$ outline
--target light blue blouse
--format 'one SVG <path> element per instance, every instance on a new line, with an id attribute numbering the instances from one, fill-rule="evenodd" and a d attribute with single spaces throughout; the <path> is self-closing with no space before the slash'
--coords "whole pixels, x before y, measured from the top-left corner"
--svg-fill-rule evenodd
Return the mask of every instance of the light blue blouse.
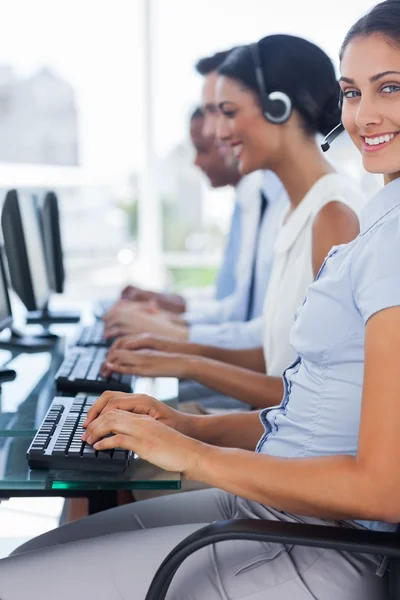
<path id="1" fill-rule="evenodd" d="M 290 342 L 298 357 L 284 373 L 284 396 L 280 406 L 262 411 L 260 418 L 266 430 L 257 447 L 258 452 L 281 457 L 305 457 L 343 454 L 355 455 L 357 451 L 363 385 L 365 324 L 374 313 L 387 308 L 400 305 L 400 178 L 383 188 L 366 206 L 360 215 L 360 235 L 350 244 L 333 247 L 321 268 L 316 280 L 309 288 L 291 331 Z M 358 521 L 369 529 L 389 531 L 395 529 L 394 525 L 380 522 Z"/>

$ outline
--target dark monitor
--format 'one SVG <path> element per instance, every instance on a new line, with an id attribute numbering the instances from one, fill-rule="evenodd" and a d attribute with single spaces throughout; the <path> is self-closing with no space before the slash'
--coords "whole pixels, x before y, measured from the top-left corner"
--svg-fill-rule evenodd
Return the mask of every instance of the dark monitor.
<path id="1" fill-rule="evenodd" d="M 46 310 L 51 291 L 48 278 L 46 261 L 41 233 L 33 196 L 26 192 L 19 192 L 11 189 L 7 194 L 2 208 L 1 223 L 12 287 L 28 310 L 29 311 L 41 311 Z"/>
<path id="2" fill-rule="evenodd" d="M 5 349 L 16 350 L 28 352 L 44 351 L 49 349 L 52 345 L 43 337 L 38 336 L 35 338 L 29 337 L 20 332 L 13 327 L 13 319 L 11 305 L 8 290 L 8 283 L 5 266 L 5 252 L 4 247 L 0 246 L 0 332 L 6 329 L 10 329 L 11 335 L 7 338 L 1 337 L 0 342 L 0 348 Z M 0 371 L 0 384 L 15 378 L 15 373 L 12 369 L 2 368 Z"/>
<path id="3" fill-rule="evenodd" d="M 61 294 L 64 290 L 65 273 L 63 255 L 58 199 L 55 193 L 50 191 L 38 202 L 38 212 L 45 252 L 48 276 L 50 287 L 53 292 Z"/>
<path id="4" fill-rule="evenodd" d="M 1 217 L 1 223 L 11 282 L 12 287 L 28 310 L 27 323 L 32 324 L 36 323 L 47 325 L 54 323 L 73 323 L 80 321 L 80 314 L 76 312 L 54 312 L 47 309 L 52 290 L 49 278 L 45 252 L 45 245 L 39 219 L 36 200 L 30 193 L 23 191 L 10 190 L 7 194 L 4 202 Z"/>
<path id="5" fill-rule="evenodd" d="M 7 284 L 7 279 L 5 269 L 3 254 L 4 254 L 4 248 L 0 248 L 0 332 L 7 328 L 12 328 L 13 320 L 10 301 Z"/>

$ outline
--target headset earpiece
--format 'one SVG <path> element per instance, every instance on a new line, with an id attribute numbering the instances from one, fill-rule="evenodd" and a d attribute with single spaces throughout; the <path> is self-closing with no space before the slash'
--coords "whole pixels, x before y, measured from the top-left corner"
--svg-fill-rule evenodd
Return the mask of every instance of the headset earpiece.
<path id="1" fill-rule="evenodd" d="M 288 96 L 282 92 L 276 91 L 269 94 L 267 101 L 266 109 L 264 113 L 266 117 L 270 122 L 278 124 L 282 124 L 286 122 L 289 118 L 291 114 L 292 110 L 292 105 L 290 100 Z"/>
<path id="2" fill-rule="evenodd" d="M 249 46 L 255 66 L 255 72 L 260 94 L 264 116 L 270 122 L 274 124 L 283 124 L 289 119 L 292 111 L 292 104 L 290 98 L 284 92 L 278 91 L 267 93 L 267 90 L 263 73 L 258 42 Z"/>

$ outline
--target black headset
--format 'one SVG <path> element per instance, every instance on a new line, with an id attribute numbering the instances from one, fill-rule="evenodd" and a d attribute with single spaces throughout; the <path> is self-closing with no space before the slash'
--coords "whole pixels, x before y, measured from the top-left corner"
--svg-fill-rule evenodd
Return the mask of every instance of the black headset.
<path id="1" fill-rule="evenodd" d="M 258 43 L 248 45 L 252 55 L 255 67 L 255 73 L 260 95 L 264 115 L 267 120 L 274 124 L 283 124 L 289 119 L 292 111 L 292 103 L 289 97 L 284 93 L 279 91 L 275 91 L 268 93 L 264 78 L 260 51 Z"/>
<path id="2" fill-rule="evenodd" d="M 346 131 L 341 121 L 333 130 L 326 135 L 324 142 L 321 146 L 324 153 L 329 150 L 332 143 L 341 133 Z M 341 91 L 339 99 L 339 106 L 340 112 L 342 109 L 343 99 L 343 95 Z"/>
<path id="3" fill-rule="evenodd" d="M 255 67 L 255 73 L 260 94 L 264 116 L 270 122 L 274 124 L 283 124 L 289 119 L 292 111 L 292 103 L 288 95 L 283 92 L 277 91 L 268 93 L 267 90 L 263 73 L 261 57 L 258 42 L 248 45 L 252 55 Z M 328 151 L 332 143 L 341 133 L 345 131 L 343 124 L 339 123 L 332 131 L 328 133 L 321 147 L 324 152 Z M 342 109 L 342 93 L 339 100 L 339 108 Z"/>

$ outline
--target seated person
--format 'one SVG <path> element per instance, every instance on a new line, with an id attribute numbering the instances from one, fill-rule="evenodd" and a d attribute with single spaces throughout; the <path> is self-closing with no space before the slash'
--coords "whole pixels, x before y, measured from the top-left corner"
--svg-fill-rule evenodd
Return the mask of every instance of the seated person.
<path id="1" fill-rule="evenodd" d="M 180 389 L 180 401 L 194 400 L 202 408 L 243 408 L 242 401 L 247 406 L 263 408 L 279 403 L 283 392 L 281 375 L 285 367 L 296 359 L 288 338 L 296 310 L 301 306 L 308 287 L 315 278 L 330 248 L 353 240 L 359 232 L 358 213 L 365 201 L 356 184 L 343 175 L 336 173 L 322 154 L 316 139 L 316 133 L 326 134 L 340 121 L 339 88 L 333 66 L 327 57 L 310 69 L 305 61 L 302 73 L 282 69 L 275 59 L 273 46 L 260 50 L 264 76 L 268 89 L 285 89 L 293 108 L 290 118 L 285 123 L 272 125 L 265 118 L 264 127 L 260 127 L 258 114 L 253 113 L 254 96 L 262 109 L 262 100 L 252 64 L 253 58 L 246 48 L 235 50 L 219 68 L 220 76 L 217 86 L 218 105 L 222 109 L 219 130 L 221 142 L 234 148 L 240 147 L 238 166 L 242 175 L 260 169 L 273 169 L 289 193 L 290 204 L 277 235 L 273 265 L 264 307 L 264 345 L 250 349 L 228 349 L 166 339 L 128 336 L 119 338 L 112 347 L 104 367 L 104 375 L 108 376 L 112 371 L 147 376 L 173 376 L 196 381 L 214 392 L 207 396 L 200 385 L 197 398 L 192 385 L 188 394 L 187 385 Z M 312 107 L 303 101 L 311 95 L 315 98 Z M 133 352 L 147 347 L 149 351 Z"/>
<path id="2" fill-rule="evenodd" d="M 400 156 L 398 135 L 400 50 L 400 5 L 397 0 L 386 0 L 355 24 L 347 36 L 341 52 L 343 124 L 361 152 L 366 170 L 383 173 L 387 185 L 362 212 L 360 234 L 353 242 L 333 249 L 310 288 L 292 329 L 291 340 L 298 357 L 284 374 L 285 392 L 280 406 L 262 411 L 220 416 L 196 416 L 179 413 L 152 398 L 107 392 L 97 401 L 88 417 L 85 438 L 99 449 L 125 446 L 156 465 L 219 488 L 140 502 L 98 514 L 41 536 L 18 549 L 15 556 L 0 561 L 1 595 L 6 600 L 51 600 L 56 588 L 59 598 L 110 600 L 143 600 L 156 569 L 175 545 L 204 524 L 220 519 L 248 518 L 309 523 L 394 532 L 399 521 L 400 472 L 394 467 L 400 454 L 398 435 L 400 424 L 399 396 L 400 284 L 398 261 L 400 233 Z M 389 587 L 382 557 L 262 542 L 229 541 L 199 550 L 179 567 L 166 598 L 170 600 L 287 600 L 385 600 Z M 269 36 L 259 42 L 261 48 L 273 45 L 280 60 L 298 70 L 309 57 L 310 43 L 291 36 Z M 262 129 L 264 119 L 255 96 L 253 108 Z M 70 573 L 79 571 L 79 585 Z M 315 58 L 322 51 L 313 45 Z"/>
<path id="3" fill-rule="evenodd" d="M 107 338 L 129 333 L 138 333 L 143 330 L 165 335 L 188 337 L 186 322 L 190 322 L 190 341 L 226 347 L 250 347 L 261 343 L 261 318 L 264 299 L 270 276 L 274 242 L 279 221 L 288 204 L 287 194 L 278 177 L 271 171 L 252 173 L 243 177 L 236 188 L 240 206 L 241 230 L 241 247 L 236 272 L 237 285 L 234 293 L 220 301 L 195 306 L 183 304 L 176 296 L 147 292 L 138 294 L 136 289 L 128 296 L 141 302 L 130 302 L 126 300 L 117 303 L 104 317 Z M 217 116 L 216 87 L 218 76 L 217 69 L 230 52 L 221 52 L 198 62 L 197 69 L 204 77 L 202 105 L 205 117 L 203 134 L 216 139 Z M 230 162 L 232 154 L 230 146 L 219 141 L 218 145 Z M 186 310 L 181 319 L 177 313 Z M 145 305 L 145 300 L 153 300 L 150 304 Z"/>
<path id="4" fill-rule="evenodd" d="M 202 108 L 197 108 L 193 113 L 190 120 L 190 136 L 195 152 L 194 164 L 202 171 L 213 188 L 231 186 L 235 187 L 235 204 L 227 242 L 224 253 L 223 261 L 217 276 L 215 294 L 215 299 L 220 300 L 231 295 L 236 287 L 238 264 L 244 260 L 243 253 L 246 254 L 241 238 L 241 217 L 242 209 L 241 204 L 245 201 L 247 194 L 251 192 L 250 181 L 245 182 L 245 178 L 241 176 L 233 159 L 228 156 L 216 142 L 214 133 L 207 131 L 207 116 Z M 177 294 L 158 292 L 142 289 L 136 286 L 129 285 L 122 291 L 121 298 L 139 302 L 156 302 L 159 307 L 174 313 L 180 313 L 184 311 L 187 305 L 193 308 L 200 308 L 203 304 L 206 308 L 209 301 L 205 299 L 188 302 L 181 296 Z M 218 64 L 222 60 L 222 56 L 227 56 L 229 51 L 219 53 Z M 213 60 L 210 58 L 201 60 Z"/>

